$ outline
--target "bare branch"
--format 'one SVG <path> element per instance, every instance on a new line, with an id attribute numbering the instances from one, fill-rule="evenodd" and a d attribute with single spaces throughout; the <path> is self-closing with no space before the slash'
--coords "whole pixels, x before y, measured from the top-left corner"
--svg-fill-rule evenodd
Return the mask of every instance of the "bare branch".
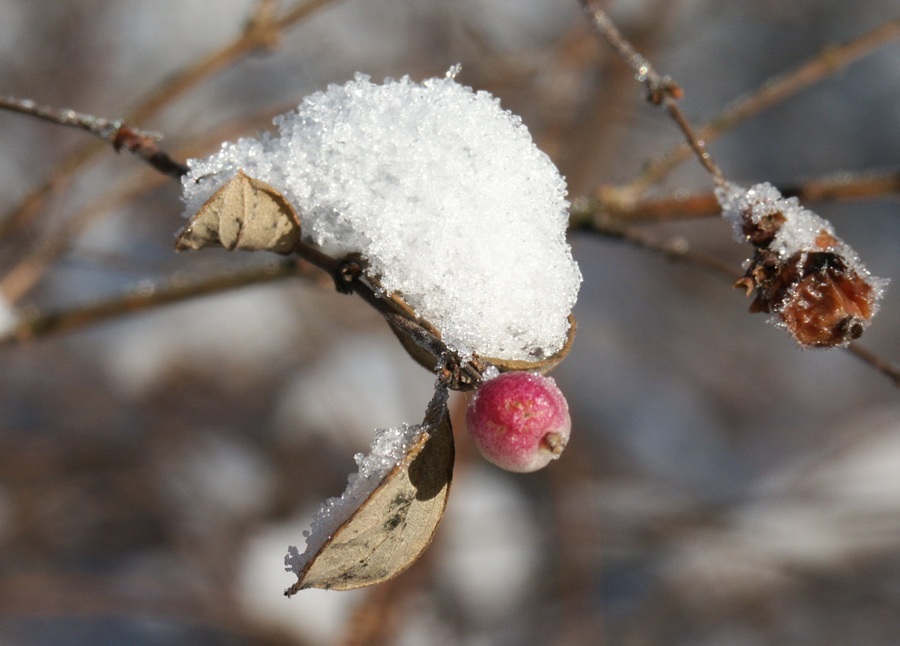
<path id="1" fill-rule="evenodd" d="M 787 99 L 803 89 L 828 77 L 893 40 L 900 38 L 900 18 L 895 18 L 841 45 L 828 48 L 793 70 L 768 80 L 757 89 L 737 99 L 723 109 L 720 115 L 696 129 L 696 136 L 708 144 L 722 134 L 762 111 Z M 636 196 L 643 194 L 649 188 L 659 182 L 690 155 L 693 150 L 686 144 L 681 144 L 647 165 L 642 173 L 627 188 L 629 194 Z"/>
<path id="2" fill-rule="evenodd" d="M 272 3 L 267 0 L 263 1 L 243 32 L 229 43 L 200 60 L 185 67 L 157 88 L 124 117 L 124 121 L 137 125 L 146 121 L 191 89 L 220 72 L 228 68 L 238 60 L 266 48 L 274 47 L 280 33 L 294 26 L 317 10 L 335 0 L 307 0 L 285 10 L 281 16 L 271 16 Z M 34 189 L 16 206 L 0 218 L 0 240 L 12 231 L 22 226 L 35 216 L 47 198 L 62 187 L 73 176 L 104 149 L 95 140 L 82 146 L 61 162 L 46 181 Z"/>
<path id="3" fill-rule="evenodd" d="M 145 311 L 200 296 L 217 293 L 254 284 L 270 282 L 279 279 L 304 275 L 308 271 L 295 261 L 284 260 L 278 263 L 229 273 L 218 273 L 214 276 L 188 281 L 174 279 L 158 284 L 143 284 L 131 292 L 90 304 L 28 316 L 5 336 L 0 338 L 0 345 L 8 345 L 60 333 L 69 332 L 114 318 Z"/>
<path id="4" fill-rule="evenodd" d="M 68 109 L 61 109 L 37 104 L 33 101 L 6 96 L 0 96 L 0 109 L 27 115 L 52 123 L 81 129 L 112 145 L 117 152 L 124 149 L 142 159 L 164 175 L 179 178 L 188 172 L 188 166 L 173 159 L 166 153 L 159 149 L 156 143 L 162 135 L 133 129 L 120 120 L 110 120 Z"/>
<path id="5" fill-rule="evenodd" d="M 688 144 L 700 162 L 718 185 L 725 183 L 723 174 L 706 149 L 704 141 L 696 136 L 687 119 L 678 106 L 677 102 L 683 95 L 681 88 L 669 76 L 661 76 L 655 71 L 646 58 L 639 54 L 609 19 L 607 15 L 590 0 L 582 0 L 584 9 L 591 19 L 595 28 L 617 52 L 624 62 L 634 69 L 636 80 L 644 84 L 648 91 L 647 100 L 656 105 L 663 105 L 669 114 L 682 131 Z"/>
<path id="6" fill-rule="evenodd" d="M 570 226 L 580 230 L 590 230 L 593 218 L 603 218 L 629 224 L 653 223 L 689 220 L 721 215 L 721 208 L 712 192 L 632 201 L 630 186 L 601 186 L 592 198 L 575 199 L 570 210 Z M 868 171 L 856 173 L 847 172 L 815 178 L 797 184 L 777 187 L 783 195 L 796 197 L 805 203 L 828 201 L 869 199 L 900 194 L 900 170 L 878 172 Z"/>
<path id="7" fill-rule="evenodd" d="M 858 342 L 853 342 L 847 348 L 853 355 L 891 379 L 896 387 L 900 388 L 900 367 L 884 359 L 867 349 L 858 344 Z"/>

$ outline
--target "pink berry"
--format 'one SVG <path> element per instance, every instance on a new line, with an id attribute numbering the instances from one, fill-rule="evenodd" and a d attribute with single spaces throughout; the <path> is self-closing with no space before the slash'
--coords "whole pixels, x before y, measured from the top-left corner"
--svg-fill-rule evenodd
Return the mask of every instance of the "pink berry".
<path id="1" fill-rule="evenodd" d="M 566 400 L 552 378 L 525 372 L 506 372 L 484 382 L 479 386 L 467 408 L 467 425 L 483 458 L 504 469 L 516 472 L 531 472 L 542 468 L 561 454 L 569 438 L 571 427 L 571 421 Z"/>

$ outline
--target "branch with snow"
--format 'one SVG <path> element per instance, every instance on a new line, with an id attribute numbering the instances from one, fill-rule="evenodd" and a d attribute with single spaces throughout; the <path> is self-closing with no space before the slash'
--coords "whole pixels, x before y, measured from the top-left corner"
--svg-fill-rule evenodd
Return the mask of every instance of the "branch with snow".
<path id="1" fill-rule="evenodd" d="M 660 75 L 620 32 L 604 12 L 590 0 L 582 0 L 582 4 L 595 29 L 635 72 L 635 78 L 647 88 L 649 102 L 664 106 L 704 169 L 710 174 L 716 186 L 716 197 L 725 219 L 731 221 L 738 240 L 751 243 L 755 248 L 755 256 L 745 264 L 746 274 L 734 284 L 755 297 L 750 312 L 773 312 L 775 322 L 786 328 L 800 345 L 806 347 L 825 347 L 846 346 L 861 335 L 875 313 L 888 281 L 873 277 L 867 270 L 851 247 L 837 237 L 830 223 L 800 205 L 796 198 L 785 198 L 770 184 L 761 182 L 747 191 L 729 182 L 677 104 L 684 92 L 670 77 Z"/>
<path id="2" fill-rule="evenodd" d="M 350 82 L 307 97 L 296 111 L 276 118 L 278 133 L 227 143 L 208 159 L 192 160 L 182 182 L 189 223 L 179 236 L 176 249 L 197 249 L 208 246 L 298 254 L 331 272 L 339 292 L 357 291 L 384 315 L 410 354 L 438 373 L 439 383 L 424 424 L 379 431 L 369 456 L 356 458 L 360 468 L 341 497 L 326 501 L 307 535 L 306 551 L 291 548 L 285 566 L 299 577 L 287 594 L 309 587 L 350 589 L 383 581 L 409 566 L 427 546 L 442 515 L 453 464 L 452 432 L 446 408 L 447 387 L 462 388 L 461 371 L 474 370 L 465 387 L 477 387 L 499 367 L 505 370 L 546 370 L 568 352 L 575 328 L 571 313 L 582 277 L 566 240 L 568 205 L 564 180 L 548 157 L 537 149 L 520 118 L 501 108 L 496 98 L 456 83 L 457 66 L 445 76 L 417 84 L 406 78 L 377 85 L 361 74 Z M 557 390 L 554 443 L 547 456 L 558 457 L 568 436 L 567 406 Z M 530 416 L 549 408 L 551 400 L 530 391 L 509 405 L 529 405 Z M 550 458 L 534 460 L 516 470 L 533 470 L 546 465 Z"/>
<path id="3" fill-rule="evenodd" d="M 303 240 L 335 258 L 357 252 L 366 263 L 366 273 L 385 294 L 398 294 L 421 317 L 440 331 L 443 342 L 462 357 L 478 356 L 537 362 L 561 350 L 569 334 L 569 317 L 582 278 L 565 238 L 568 219 L 565 183 L 550 159 L 537 148 L 519 118 L 501 108 L 496 98 L 456 83 L 453 69 L 446 77 L 415 83 L 408 78 L 376 84 L 361 74 L 350 82 L 307 97 L 296 111 L 277 118 L 278 133 L 226 144 L 210 158 L 189 161 L 190 171 L 183 179 L 186 213 L 195 215 L 224 183 L 241 172 L 274 188 L 289 201 L 301 221 Z"/>
<path id="4" fill-rule="evenodd" d="M 871 275 L 852 248 L 837 237 L 831 224 L 802 206 L 796 198 L 785 198 L 771 185 L 763 183 L 746 190 L 730 184 L 722 185 L 716 192 L 724 217 L 731 222 L 737 239 L 751 243 L 756 249 L 754 257 L 747 263 L 745 275 L 734 286 L 744 288 L 754 299 L 750 312 L 771 312 L 776 322 L 788 330 L 800 345 L 810 347 L 843 346 L 860 337 L 876 312 L 888 281 Z"/>

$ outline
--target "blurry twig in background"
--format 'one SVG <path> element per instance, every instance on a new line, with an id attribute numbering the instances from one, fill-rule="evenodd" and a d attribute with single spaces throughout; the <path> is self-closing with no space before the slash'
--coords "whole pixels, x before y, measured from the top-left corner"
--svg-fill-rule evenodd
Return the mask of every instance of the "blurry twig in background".
<path id="1" fill-rule="evenodd" d="M 586 231 L 608 238 L 621 240 L 640 248 L 658 253 L 670 260 L 677 260 L 706 269 L 733 282 L 735 275 L 734 268 L 729 264 L 713 256 L 689 249 L 689 242 L 683 237 L 671 238 L 667 240 L 659 240 L 645 230 L 637 227 L 624 227 L 613 217 L 594 217 L 589 220 L 573 217 L 571 231 Z M 572 208 L 577 208 L 577 202 Z"/>
<path id="2" fill-rule="evenodd" d="M 220 72 L 229 68 L 239 60 L 259 51 L 274 48 L 277 44 L 282 32 L 297 24 L 334 0 L 309 0 L 293 6 L 280 15 L 274 15 L 275 3 L 271 0 L 260 0 L 255 13 L 248 22 L 243 32 L 228 44 L 186 67 L 171 77 L 125 115 L 123 121 L 137 125 L 143 123 L 191 89 Z M 0 241 L 13 231 L 23 226 L 35 216 L 49 195 L 58 190 L 103 149 L 97 141 L 91 141 L 82 146 L 59 164 L 56 169 L 45 182 L 31 191 L 23 200 L 0 219 Z"/>
<path id="3" fill-rule="evenodd" d="M 847 349 L 858 358 L 868 365 L 874 368 L 892 380 L 895 386 L 900 388 L 900 366 L 890 362 L 858 344 L 858 342 L 854 342 L 849 345 Z"/>
<path id="4" fill-rule="evenodd" d="M 843 68 L 880 47 L 900 37 L 900 17 L 884 23 L 848 42 L 825 50 L 793 70 L 770 79 L 757 89 L 737 99 L 723 109 L 719 116 L 696 128 L 696 136 L 702 141 L 709 143 L 725 132 L 758 113 L 796 94 L 801 90 L 836 73 Z M 691 148 L 686 144 L 681 144 L 646 166 L 643 173 L 621 190 L 634 200 L 660 181 L 691 154 Z"/>
<path id="5" fill-rule="evenodd" d="M 137 182 L 103 196 L 78 211 L 67 220 L 64 225 L 56 229 L 52 233 L 36 241 L 28 248 L 23 250 L 20 258 L 0 279 L 0 294 L 9 304 L 16 304 L 34 287 L 45 273 L 62 254 L 66 252 L 84 229 L 91 223 L 104 216 L 116 208 L 126 205 L 160 185 L 164 177 L 156 175 L 149 177 L 141 174 Z"/>
<path id="6" fill-rule="evenodd" d="M 188 280 L 171 279 L 163 284 L 144 283 L 131 292 L 93 303 L 60 310 L 26 316 L 4 336 L 0 336 L 0 346 L 43 337 L 48 335 L 67 332 L 115 318 L 205 295 L 213 294 L 250 285 L 269 282 L 284 278 L 312 275 L 308 267 L 293 260 L 285 260 L 270 265 L 231 272 L 218 272 L 213 276 Z"/>
<path id="7" fill-rule="evenodd" d="M 721 208 L 712 192 L 657 198 L 649 198 L 636 201 L 625 199 L 619 187 L 605 186 L 599 188 L 591 198 L 577 201 L 571 209 L 571 226 L 580 229 L 590 229 L 592 217 L 616 221 L 622 224 L 639 224 L 689 220 L 721 215 Z M 777 187 L 783 195 L 797 197 L 801 202 L 808 203 L 819 201 L 869 199 L 900 194 L 900 170 L 882 171 L 845 172 L 807 180 L 799 184 Z"/>

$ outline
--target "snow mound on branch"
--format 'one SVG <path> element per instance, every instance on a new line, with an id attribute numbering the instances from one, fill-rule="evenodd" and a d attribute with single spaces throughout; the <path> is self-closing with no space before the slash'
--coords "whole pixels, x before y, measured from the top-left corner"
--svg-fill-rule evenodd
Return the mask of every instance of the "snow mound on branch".
<path id="1" fill-rule="evenodd" d="M 455 82 L 456 67 L 443 78 L 430 79 L 419 85 L 406 77 L 376 85 L 365 76 L 307 97 L 297 110 L 274 119 L 279 132 L 226 144 L 209 158 L 190 161 L 190 172 L 183 181 L 186 210 L 190 216 L 239 169 L 281 191 L 300 214 L 304 240 L 335 256 L 358 251 L 368 261 L 370 275 L 378 276 L 386 292 L 400 294 L 422 317 L 438 327 L 446 344 L 466 357 L 472 353 L 505 359 L 538 360 L 554 354 L 563 347 L 569 326 L 567 317 L 576 299 L 581 276 L 565 238 L 568 219 L 565 182 L 549 158 L 536 147 L 520 118 L 501 108 L 498 99 Z"/>

